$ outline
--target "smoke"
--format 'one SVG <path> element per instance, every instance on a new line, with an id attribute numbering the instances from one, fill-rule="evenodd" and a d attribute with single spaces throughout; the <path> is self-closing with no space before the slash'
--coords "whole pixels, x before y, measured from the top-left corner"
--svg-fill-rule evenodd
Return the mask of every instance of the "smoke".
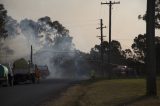
<path id="1" fill-rule="evenodd" d="M 9 38 L 13 38 L 18 35 L 20 34 L 19 25 L 19 23 L 14 19 L 10 16 L 7 16 L 6 21 L 5 28 L 7 32 L 7 34 Z"/>
<path id="2" fill-rule="evenodd" d="M 50 77 L 59 77 L 74 78 L 82 74 L 81 76 L 84 76 L 87 69 L 90 69 L 85 65 L 81 63 L 85 62 L 86 63 L 80 54 L 80 51 L 77 51 L 72 41 L 73 38 L 69 35 L 69 30 L 68 30 L 61 24 L 57 21 L 52 21 L 49 16 L 48 18 L 47 16 L 41 18 L 36 21 L 31 20 L 29 19 L 25 19 L 19 22 L 19 23 L 11 17 L 6 18 L 7 22 L 5 27 L 8 32 L 8 37 L 3 43 L 3 47 L 0 47 L 1 51 L 5 51 L 11 55 L 7 57 L 8 62 L 9 61 L 13 61 L 19 58 L 25 57 L 28 61 L 30 58 L 30 47 L 32 44 L 33 48 L 33 63 L 39 65 L 47 65 L 49 69 L 50 73 Z M 2 48 L 6 48 L 5 50 Z"/>

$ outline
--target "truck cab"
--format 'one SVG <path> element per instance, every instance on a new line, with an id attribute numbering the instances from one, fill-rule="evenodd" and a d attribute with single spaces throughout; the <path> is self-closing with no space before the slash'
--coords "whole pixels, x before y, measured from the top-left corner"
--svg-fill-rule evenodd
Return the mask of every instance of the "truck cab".
<path id="1" fill-rule="evenodd" d="M 29 63 L 23 58 L 16 60 L 13 64 L 13 70 L 14 78 L 14 82 L 15 84 L 23 82 L 24 83 L 29 83 L 27 82 L 34 83 L 35 83 L 35 76 L 34 65 Z"/>
<path id="2" fill-rule="evenodd" d="M 0 64 L 0 85 L 2 85 L 9 86 L 7 85 L 13 86 L 13 83 L 14 81 L 12 68 L 10 63 L 4 63 L 6 64 L 1 65 L 3 64 Z"/>

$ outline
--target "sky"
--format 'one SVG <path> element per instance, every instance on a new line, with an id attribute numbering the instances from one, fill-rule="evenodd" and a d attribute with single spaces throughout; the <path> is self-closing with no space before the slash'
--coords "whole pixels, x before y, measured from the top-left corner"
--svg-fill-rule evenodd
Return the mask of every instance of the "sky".
<path id="1" fill-rule="evenodd" d="M 101 5 L 101 2 L 109 2 L 106 0 L 0 0 L 0 3 L 4 4 L 5 8 L 8 12 L 8 14 L 19 21 L 26 18 L 29 19 L 35 20 L 35 21 L 40 18 L 46 16 L 50 16 L 53 21 L 57 20 L 70 31 L 70 35 L 73 37 L 73 41 L 77 49 L 78 49 L 85 52 L 89 52 L 92 47 L 96 44 L 100 44 L 100 39 L 96 37 L 100 35 L 100 31 L 96 29 L 96 28 L 100 26 L 100 21 L 98 21 L 102 18 L 105 26 L 107 27 L 104 31 L 104 35 L 107 36 L 103 39 L 107 41 L 108 41 L 109 21 L 109 6 L 107 5 Z M 147 31 L 145 30 L 146 26 L 145 21 L 139 20 L 138 19 L 138 15 L 143 15 L 146 11 L 146 1 L 148 0 L 120 0 L 120 4 L 117 4 L 113 5 L 112 10 L 112 40 L 116 40 L 120 41 L 121 44 L 123 49 L 130 48 L 134 38 L 136 36 L 139 34 L 143 34 Z M 160 35 L 160 31 L 156 31 L 156 35 Z"/>

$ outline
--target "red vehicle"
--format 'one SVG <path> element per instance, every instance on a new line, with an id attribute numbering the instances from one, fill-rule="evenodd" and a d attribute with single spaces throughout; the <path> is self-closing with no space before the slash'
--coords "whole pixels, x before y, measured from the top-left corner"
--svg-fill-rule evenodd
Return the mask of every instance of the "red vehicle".
<path id="1" fill-rule="evenodd" d="M 40 71 L 40 77 L 44 79 L 48 76 L 49 76 L 49 72 L 48 67 L 47 65 L 41 66 L 39 65 L 37 66 L 39 71 Z"/>

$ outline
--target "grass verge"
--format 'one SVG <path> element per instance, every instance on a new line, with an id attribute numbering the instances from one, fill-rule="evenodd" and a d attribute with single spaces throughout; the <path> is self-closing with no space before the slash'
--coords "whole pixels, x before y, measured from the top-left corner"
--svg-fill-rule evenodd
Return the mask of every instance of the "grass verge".
<path id="1" fill-rule="evenodd" d="M 50 101 L 45 104 L 44 106 L 160 106 L 160 100 L 157 96 L 157 98 L 148 98 L 144 96 L 145 94 L 146 89 L 145 88 L 145 80 L 143 79 L 117 79 L 115 80 L 100 80 L 92 82 L 89 83 L 89 82 L 81 84 L 79 84 L 69 88 L 66 92 L 62 93 L 59 98 L 55 99 L 54 101 Z M 160 80 L 157 81 L 158 91 L 158 96 L 160 96 Z"/>

